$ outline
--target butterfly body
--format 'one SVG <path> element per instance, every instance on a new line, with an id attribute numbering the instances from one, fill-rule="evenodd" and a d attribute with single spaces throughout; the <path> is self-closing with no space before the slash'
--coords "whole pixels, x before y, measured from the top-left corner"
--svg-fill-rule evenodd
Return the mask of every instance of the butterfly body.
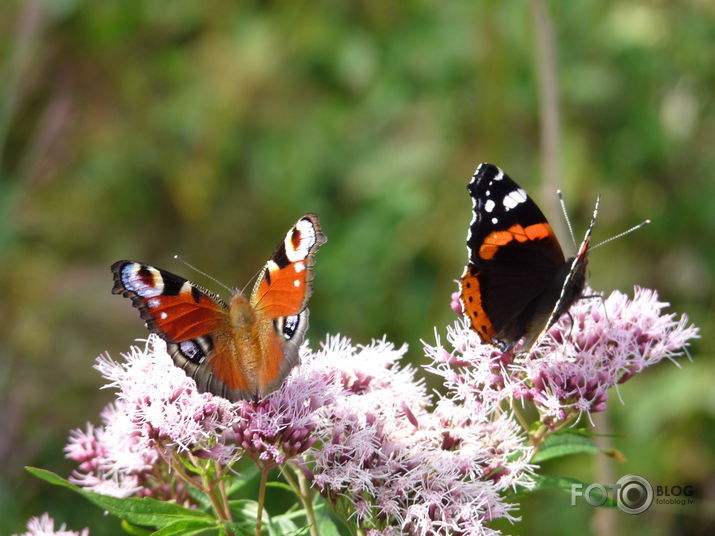
<path id="1" fill-rule="evenodd" d="M 320 228 L 317 216 L 306 213 L 289 231 L 266 264 L 249 298 L 236 289 L 228 305 L 216 295 L 170 272 L 146 264 L 125 260 L 116 262 L 112 267 L 115 282 L 113 292 L 130 298 L 151 332 L 156 333 L 167 342 L 167 349 L 175 364 L 196 380 L 199 391 L 215 393 L 231 400 L 263 396 L 278 388 L 298 360 L 298 352 L 308 326 L 308 311 L 306 305 L 312 291 L 312 271 L 315 253 L 326 240 Z"/>
<path id="2" fill-rule="evenodd" d="M 467 244 L 469 259 L 460 281 L 461 299 L 464 312 L 473 328 L 485 342 L 497 346 L 503 351 L 509 350 L 523 339 L 521 348 L 529 352 L 547 329 L 561 317 L 582 294 L 586 280 L 587 256 L 593 220 L 576 255 L 566 260 L 554 232 L 542 212 L 526 193 L 502 170 L 492 164 L 480 164 L 468 186 L 473 205 L 473 216 L 469 229 Z"/>

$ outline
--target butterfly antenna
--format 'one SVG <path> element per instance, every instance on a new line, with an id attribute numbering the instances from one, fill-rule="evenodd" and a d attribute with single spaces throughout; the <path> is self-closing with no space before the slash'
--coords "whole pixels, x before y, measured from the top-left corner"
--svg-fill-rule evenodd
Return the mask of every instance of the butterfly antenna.
<path id="1" fill-rule="evenodd" d="M 245 294 L 246 290 L 249 286 L 250 285 L 255 282 L 259 275 L 265 268 L 265 266 L 264 266 L 260 268 L 248 279 L 248 280 L 244 286 L 241 290 L 241 292 Z"/>
<path id="2" fill-rule="evenodd" d="M 622 237 L 635 231 L 651 223 L 651 220 L 648 219 L 635 226 L 634 226 L 629 229 L 618 234 L 605 240 L 590 248 L 591 251 L 606 244 L 612 241 Z"/>
<path id="3" fill-rule="evenodd" d="M 574 246 L 578 245 L 576 241 L 573 229 L 566 207 L 560 188 L 557 193 L 562 210 L 564 217 L 566 223 L 571 237 L 573 242 Z"/>
<path id="4" fill-rule="evenodd" d="M 177 254 L 175 254 L 174 259 L 180 262 L 191 269 L 216 283 L 227 290 L 232 294 L 236 291 L 222 282 L 212 276 L 201 270 L 197 268 L 188 262 Z"/>

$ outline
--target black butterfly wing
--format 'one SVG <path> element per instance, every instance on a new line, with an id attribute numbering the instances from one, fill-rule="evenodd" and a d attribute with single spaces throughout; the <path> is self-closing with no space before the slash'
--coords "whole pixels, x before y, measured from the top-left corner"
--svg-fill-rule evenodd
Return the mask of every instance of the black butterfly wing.
<path id="1" fill-rule="evenodd" d="M 463 307 L 474 329 L 485 342 L 498 345 L 504 349 L 509 348 L 528 332 L 539 327 L 539 322 L 545 322 L 559 295 L 560 285 L 568 273 L 569 268 L 555 234 L 542 212 L 524 190 L 499 168 L 490 164 L 480 164 L 468 186 L 473 205 L 473 216 L 467 240 L 469 260 L 460 282 Z"/>

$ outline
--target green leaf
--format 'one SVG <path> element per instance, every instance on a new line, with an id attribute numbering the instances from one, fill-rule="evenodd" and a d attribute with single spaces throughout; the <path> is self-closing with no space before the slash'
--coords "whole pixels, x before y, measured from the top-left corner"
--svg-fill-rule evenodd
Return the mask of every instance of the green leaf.
<path id="1" fill-rule="evenodd" d="M 207 495 L 198 489 L 193 487 L 188 486 L 184 489 L 186 489 L 193 500 L 197 502 L 201 509 L 205 512 L 211 511 L 212 507 L 211 501 Z"/>
<path id="2" fill-rule="evenodd" d="M 283 482 L 277 481 L 271 481 L 266 483 L 267 488 L 268 487 L 282 489 L 287 491 L 291 493 L 291 494 L 295 494 L 295 490 L 289 485 Z"/>
<path id="3" fill-rule="evenodd" d="M 176 459 L 183 465 L 185 469 L 190 472 L 198 475 L 202 475 L 203 471 L 198 467 L 192 463 L 189 459 L 183 456 L 177 456 Z"/>
<path id="4" fill-rule="evenodd" d="M 281 536 L 294 535 L 298 533 L 300 529 L 298 527 L 291 519 L 281 516 L 270 517 L 269 526 L 270 533 L 275 536 Z"/>
<path id="5" fill-rule="evenodd" d="M 227 487 L 227 494 L 229 497 L 258 478 L 259 474 L 258 468 L 254 465 L 248 465 L 240 474 L 232 477 Z"/>
<path id="6" fill-rule="evenodd" d="M 573 485 L 582 485 L 584 488 L 591 484 L 576 478 L 560 476 L 546 475 L 536 475 L 536 484 L 533 488 L 521 490 L 524 492 L 551 491 L 559 491 L 571 493 Z"/>
<path id="7" fill-rule="evenodd" d="M 212 520 L 212 518 L 205 513 L 180 506 L 173 503 L 147 498 L 119 498 L 107 496 L 84 490 L 53 473 L 43 469 L 27 467 L 29 473 L 52 484 L 65 487 L 83 496 L 93 503 L 111 514 L 127 521 L 132 524 L 157 528 L 162 528 L 175 522 L 186 518 Z"/>
<path id="8" fill-rule="evenodd" d="M 316 503 L 314 510 L 318 532 L 322 536 L 340 536 L 340 532 L 338 527 L 335 523 L 330 513 L 330 510 L 324 500 L 321 498 Z"/>
<path id="9" fill-rule="evenodd" d="M 152 531 L 141 527 L 136 526 L 130 523 L 125 520 L 121 520 L 121 526 L 124 531 L 129 534 L 133 536 L 150 536 L 152 533 Z"/>
<path id="10" fill-rule="evenodd" d="M 257 519 L 258 505 L 257 501 L 246 499 L 240 499 L 238 500 L 233 500 L 229 501 L 230 508 L 235 517 L 244 519 L 255 523 Z M 264 512 L 264 518 L 265 516 L 265 510 Z"/>
<path id="11" fill-rule="evenodd" d="M 532 459 L 532 462 L 539 463 L 551 459 L 575 454 L 586 453 L 591 454 L 598 453 L 602 450 L 598 447 L 588 438 L 579 434 L 565 433 L 550 435 L 541 448 Z"/>
<path id="12" fill-rule="evenodd" d="M 208 531 L 210 529 L 217 530 L 218 526 L 216 520 L 198 519 L 182 519 L 168 525 L 153 533 L 152 536 L 170 536 L 190 534 L 197 534 Z"/>
<path id="13" fill-rule="evenodd" d="M 305 510 L 296 506 L 298 505 L 293 505 L 290 509 L 283 513 L 278 516 L 279 517 L 287 519 L 292 519 L 290 520 L 300 517 L 306 518 L 306 514 Z"/>
<path id="14" fill-rule="evenodd" d="M 543 491 L 556 491 L 571 494 L 574 485 L 577 485 L 581 491 L 584 491 L 593 484 L 582 480 L 570 477 L 547 475 L 536 475 L 536 484 L 533 488 L 520 490 L 521 493 L 527 493 Z M 613 507 L 617 506 L 614 498 L 608 497 L 602 507 Z M 593 490 L 591 493 L 595 496 L 599 490 Z"/>
<path id="15" fill-rule="evenodd" d="M 244 521 L 239 521 L 227 522 L 223 521 L 222 526 L 231 531 L 234 536 L 253 536 L 255 532 L 255 523 L 251 524 Z"/>

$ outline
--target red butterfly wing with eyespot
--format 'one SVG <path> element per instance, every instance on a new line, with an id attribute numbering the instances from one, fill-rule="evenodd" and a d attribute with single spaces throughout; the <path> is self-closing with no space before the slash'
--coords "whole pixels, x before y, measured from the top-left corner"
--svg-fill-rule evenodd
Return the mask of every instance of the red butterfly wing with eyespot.
<path id="1" fill-rule="evenodd" d="M 310 213 L 302 217 L 287 233 L 285 238 L 278 246 L 266 264 L 263 271 L 252 292 L 251 301 L 257 311 L 271 318 L 289 317 L 297 314 L 304 309 L 312 293 L 313 270 L 315 253 L 327 240 L 320 227 L 318 217 Z"/>
<path id="2" fill-rule="evenodd" d="M 227 397 L 229 391 L 249 390 L 250 384 L 236 364 L 236 352 L 227 305 L 219 297 L 199 288 L 183 278 L 164 270 L 146 264 L 123 260 L 113 264 L 111 268 L 114 275 L 114 286 L 112 292 L 131 298 L 133 305 L 138 309 L 150 332 L 157 334 L 167 342 L 167 349 L 175 364 L 185 370 L 187 374 L 196 380 L 199 390 L 212 392 Z"/>

